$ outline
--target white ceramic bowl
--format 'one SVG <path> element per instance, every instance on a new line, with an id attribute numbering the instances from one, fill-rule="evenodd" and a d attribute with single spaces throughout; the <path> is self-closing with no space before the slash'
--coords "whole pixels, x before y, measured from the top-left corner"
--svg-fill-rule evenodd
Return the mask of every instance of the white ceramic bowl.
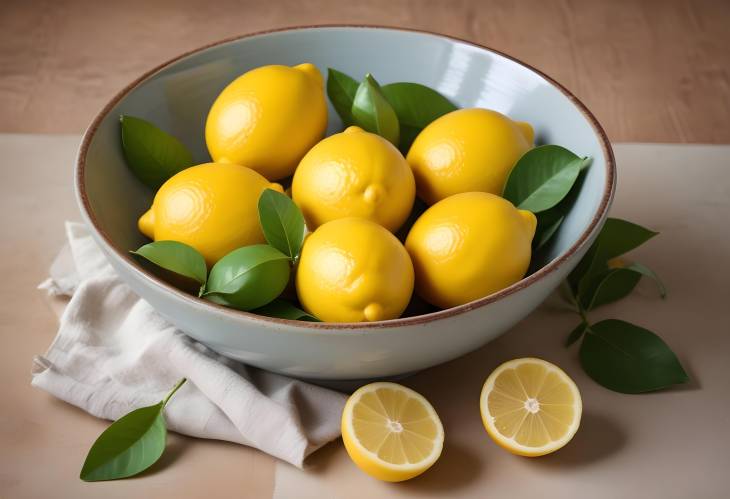
<path id="1" fill-rule="evenodd" d="M 560 85 L 538 71 L 506 55 L 471 43 L 430 33 L 374 27 L 321 26 L 270 31 L 224 41 L 177 57 L 144 75 L 113 98 L 96 117 L 83 138 L 75 173 L 77 197 L 82 214 L 94 237 L 122 278 L 160 313 L 187 334 L 224 355 L 252 365 L 299 377 L 327 380 L 350 380 L 392 376 L 420 370 L 468 353 L 502 334 L 538 306 L 558 285 L 582 257 L 603 224 L 615 189 L 615 164 L 606 135 L 586 107 Z M 175 134 L 192 149 L 197 161 L 207 161 L 203 130 L 208 109 L 219 92 L 240 73 L 267 64 L 295 65 L 307 61 L 314 63 L 324 74 L 329 66 L 359 78 L 369 71 L 381 82 L 415 81 L 435 88 L 462 107 L 487 107 L 534 125 L 538 142 L 559 144 L 594 159 L 575 204 L 550 247 L 541 269 L 502 291 L 461 306 L 424 315 L 380 322 L 347 324 L 313 323 L 268 318 L 226 308 L 184 293 L 143 269 L 127 252 L 146 242 L 136 228 L 137 217 L 148 208 L 153 194 L 132 176 L 125 164 L 120 146 L 119 114 L 140 116 Z M 342 129 L 336 113 L 330 108 L 328 134 Z"/>

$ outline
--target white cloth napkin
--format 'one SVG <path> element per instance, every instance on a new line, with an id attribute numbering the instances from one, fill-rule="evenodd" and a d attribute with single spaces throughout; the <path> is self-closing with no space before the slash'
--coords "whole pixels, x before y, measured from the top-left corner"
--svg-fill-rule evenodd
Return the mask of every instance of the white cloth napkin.
<path id="1" fill-rule="evenodd" d="M 240 364 L 223 357 L 191 339 L 160 317 L 149 304 L 137 296 L 119 278 L 82 224 L 66 223 L 68 245 L 62 250 L 50 270 L 51 277 L 39 286 L 50 294 L 72 296 L 61 318 L 59 331 L 47 353 L 34 359 L 32 384 L 100 418 L 115 420 L 133 409 L 159 402 L 182 377 L 189 379 L 169 402 L 165 412 L 169 429 L 196 437 L 230 441 L 254 447 L 299 467 L 308 455 L 340 435 L 340 415 L 346 398 L 341 393 Z"/>

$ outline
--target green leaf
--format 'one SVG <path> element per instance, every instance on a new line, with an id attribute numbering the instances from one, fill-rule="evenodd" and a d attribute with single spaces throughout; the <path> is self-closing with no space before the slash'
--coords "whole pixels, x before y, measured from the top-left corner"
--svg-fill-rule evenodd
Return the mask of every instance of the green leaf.
<path id="1" fill-rule="evenodd" d="M 132 254 L 140 256 L 160 267 L 194 280 L 204 286 L 207 279 L 207 267 L 204 258 L 199 252 L 189 245 L 175 241 L 157 241 L 144 245 L 135 251 L 131 251 Z"/>
<path id="2" fill-rule="evenodd" d="M 262 244 L 243 247 L 235 250 L 220 259 L 211 269 L 204 296 L 214 301 L 238 308 L 242 310 L 251 310 L 264 306 L 280 295 L 288 283 L 290 274 L 289 257 L 271 246 Z M 220 295 L 221 301 L 216 299 L 215 295 Z"/>
<path id="3" fill-rule="evenodd" d="M 665 299 L 667 295 L 667 291 L 665 286 L 661 280 L 656 273 L 647 267 L 637 262 L 632 262 L 627 268 L 639 273 L 653 280 L 656 284 L 662 299 Z"/>
<path id="4" fill-rule="evenodd" d="M 393 108 L 382 94 L 378 82 L 368 73 L 359 86 L 352 105 L 351 111 L 355 124 L 367 131 L 380 135 L 398 147 L 399 135 L 399 121 Z"/>
<path id="5" fill-rule="evenodd" d="M 606 271 L 608 261 L 636 248 L 658 234 L 631 222 L 615 218 L 608 218 L 596 240 L 581 261 L 571 273 L 568 279 L 572 289 L 580 295 L 585 295 L 587 286 L 596 275 Z"/>
<path id="6" fill-rule="evenodd" d="M 588 327 L 588 323 L 587 325 L 583 320 L 579 325 L 575 327 L 567 337 L 564 344 L 567 348 L 580 339 L 583 335 Z"/>
<path id="7" fill-rule="evenodd" d="M 599 306 L 617 301 L 623 298 L 631 293 L 641 279 L 642 275 L 628 268 L 617 268 L 610 269 L 594 277 L 584 289 L 579 293 L 578 298 L 584 310 L 589 311 Z"/>
<path id="8" fill-rule="evenodd" d="M 280 299 L 276 299 L 268 304 L 260 308 L 253 310 L 254 313 L 270 317 L 282 318 L 292 320 L 297 320 L 315 322 L 321 322 L 316 317 L 296 307 L 287 301 Z"/>
<path id="9" fill-rule="evenodd" d="M 570 151 L 560 146 L 554 145 L 547 145 L 534 148 L 525 153 L 517 162 L 511 171 L 505 185 L 503 196 L 519 208 L 537 213 L 547 210 L 555 206 L 567 195 L 588 159 L 579 157 Z"/>
<path id="10" fill-rule="evenodd" d="M 344 73 L 328 67 L 327 91 L 328 96 L 344 125 L 348 126 L 354 123 L 351 111 L 352 105 L 359 85 L 357 81 Z"/>
<path id="11" fill-rule="evenodd" d="M 451 101 L 436 91 L 426 86 L 416 83 L 400 82 L 382 86 L 380 91 L 393 108 L 400 124 L 400 148 L 406 154 L 412 142 L 421 130 L 438 118 L 448 113 L 458 109 Z"/>
<path id="12" fill-rule="evenodd" d="M 305 234 L 305 222 L 302 213 L 293 201 L 286 195 L 271 189 L 265 189 L 260 196 L 258 203 L 258 211 L 260 223 L 265 237 L 269 244 L 286 255 L 293 261 L 297 258 L 302 246 Z"/>
<path id="13" fill-rule="evenodd" d="M 161 130 L 151 123 L 142 119 L 130 116 L 122 115 L 120 119 L 121 125 L 122 147 L 127 164 L 137 178 L 153 189 L 157 189 L 168 179 L 180 171 L 193 165 L 193 157 L 186 147 L 176 138 Z"/>
<path id="14" fill-rule="evenodd" d="M 590 377 L 606 388 L 623 393 L 639 393 L 657 390 L 688 381 L 688 377 L 674 353 L 659 337 L 650 331 L 625 321 L 610 319 L 592 325 L 588 328 L 580 349 L 580 358 L 583 368 Z"/>
<path id="15" fill-rule="evenodd" d="M 170 398 L 186 380 L 182 379 L 163 400 L 157 404 L 134 410 L 113 423 L 99 436 L 90 449 L 80 473 L 80 478 L 85 481 L 96 481 L 111 480 L 129 477 L 144 471 L 157 461 L 164 451 L 167 433 L 163 409 Z"/>
<path id="16" fill-rule="evenodd" d="M 557 206 L 552 209 L 548 210 L 537 215 L 537 225 L 535 235 L 532 242 L 533 251 L 537 251 L 544 247 L 555 234 L 565 218 L 566 215 L 560 212 Z"/>

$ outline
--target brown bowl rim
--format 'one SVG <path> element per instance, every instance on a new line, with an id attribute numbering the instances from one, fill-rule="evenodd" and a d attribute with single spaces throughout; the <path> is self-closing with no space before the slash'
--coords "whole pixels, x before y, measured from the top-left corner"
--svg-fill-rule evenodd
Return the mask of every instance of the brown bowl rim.
<path id="1" fill-rule="evenodd" d="M 317 25 L 303 25 L 270 29 L 226 38 L 183 53 L 149 70 L 126 86 L 113 97 L 95 117 L 83 135 L 76 162 L 75 183 L 77 197 L 82 213 L 108 247 L 136 272 L 153 283 L 194 306 L 210 307 L 211 311 L 243 317 L 250 320 L 309 329 L 345 330 L 350 329 L 376 329 L 419 325 L 458 315 L 490 304 L 530 286 L 558 269 L 586 243 L 608 211 L 615 189 L 616 169 L 614 155 L 607 134 L 589 109 L 574 95 L 557 81 L 529 64 L 498 50 L 457 37 L 425 30 L 382 25 L 356 24 L 321 24 Z M 490 295 L 459 306 L 415 316 L 372 322 L 346 323 L 310 322 L 263 316 L 219 305 L 184 292 L 167 283 L 142 267 L 126 252 L 119 250 L 98 223 L 91 209 L 84 181 L 86 158 L 89 146 L 100 124 L 115 106 L 135 88 L 151 76 L 183 58 L 223 44 L 272 33 L 323 28 L 346 28 L 388 30 L 426 34 L 465 44 L 491 52 L 514 62 L 537 74 L 551 84 L 567 97 L 587 119 L 599 138 L 606 160 L 606 184 L 599 207 L 588 226 L 574 244 L 559 256 L 533 273 L 510 286 Z"/>

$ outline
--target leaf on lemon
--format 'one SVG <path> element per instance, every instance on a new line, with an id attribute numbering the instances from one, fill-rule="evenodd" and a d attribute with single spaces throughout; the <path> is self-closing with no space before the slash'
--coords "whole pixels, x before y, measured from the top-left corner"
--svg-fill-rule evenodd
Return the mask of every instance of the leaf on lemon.
<path id="1" fill-rule="evenodd" d="M 381 92 L 394 109 L 400 125 L 400 149 L 405 155 L 413 141 L 420 131 L 441 116 L 458 109 L 451 101 L 436 91 L 424 85 L 407 82 L 399 82 L 385 85 L 381 87 Z"/>
<path id="2" fill-rule="evenodd" d="M 327 91 L 328 96 L 333 106 L 340 117 L 344 125 L 348 126 L 354 123 L 354 120 L 351 111 L 352 106 L 359 84 L 356 80 L 344 73 L 328 67 Z"/>
<path id="3" fill-rule="evenodd" d="M 157 189 L 168 179 L 177 173 L 193 165 L 193 157 L 187 148 L 175 137 L 165 132 L 146 120 L 122 114 L 120 118 L 121 125 L 122 147 L 127 164 L 137 178 L 153 189 Z"/>
<path id="4" fill-rule="evenodd" d="M 140 256 L 162 268 L 194 280 L 203 285 L 207 282 L 207 267 L 203 256 L 196 250 L 192 247 L 183 243 L 176 241 L 156 241 L 145 245 L 135 251 L 131 251 L 132 254 Z"/>
<path id="5" fill-rule="evenodd" d="M 259 198 L 258 205 L 259 220 L 265 237 L 269 244 L 286 255 L 293 261 L 298 257 L 303 243 L 306 228 L 304 218 L 301 212 L 294 202 L 286 195 L 271 189 L 265 189 Z"/>
<path id="6" fill-rule="evenodd" d="M 504 188 L 503 196 L 519 208 L 537 213 L 548 210 L 558 204 L 569 192 L 588 159 L 579 157 L 570 151 L 560 146 L 554 145 L 543 145 L 527 151 L 517 162 L 511 171 Z"/>
<path id="7" fill-rule="evenodd" d="M 371 75 L 367 74 L 359 86 L 352 105 L 351 111 L 355 124 L 367 131 L 378 134 L 397 146 L 399 142 L 399 121 L 393 108 L 382 93 L 379 84 Z"/>
<path id="8" fill-rule="evenodd" d="M 203 296 L 216 302 L 244 310 L 251 310 L 264 306 L 280 295 L 288 283 L 290 275 L 290 265 L 288 256 L 271 246 L 266 244 L 241 247 L 231 252 L 218 261 L 213 267 L 210 272 L 205 292 Z M 216 295 L 220 295 L 221 300 L 217 299 Z"/>

